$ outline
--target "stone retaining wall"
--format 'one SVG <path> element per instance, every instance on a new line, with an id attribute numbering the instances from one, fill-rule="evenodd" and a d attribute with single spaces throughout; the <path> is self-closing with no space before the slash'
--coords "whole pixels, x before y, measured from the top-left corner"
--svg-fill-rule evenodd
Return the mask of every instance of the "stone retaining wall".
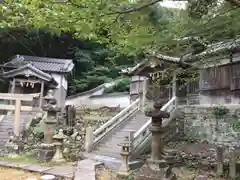
<path id="1" fill-rule="evenodd" d="M 214 142 L 224 144 L 235 143 L 239 143 L 240 135 L 240 133 L 236 131 L 233 127 L 233 123 L 235 123 L 240 120 L 240 107 L 238 106 L 232 106 L 230 105 L 226 107 L 230 111 L 222 118 L 217 120 L 214 114 L 213 115 L 213 110 L 214 106 L 207 106 L 193 105 L 191 106 L 185 106 L 180 108 L 180 111 L 184 112 L 184 132 L 186 136 L 192 137 L 198 140 L 205 140 L 209 142 Z"/>

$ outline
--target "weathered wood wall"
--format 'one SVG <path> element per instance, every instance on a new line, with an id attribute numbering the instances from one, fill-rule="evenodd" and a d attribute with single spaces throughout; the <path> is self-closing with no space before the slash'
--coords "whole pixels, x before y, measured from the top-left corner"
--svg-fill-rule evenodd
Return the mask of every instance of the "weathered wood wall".
<path id="1" fill-rule="evenodd" d="M 206 69 L 200 70 L 200 92 L 201 100 L 202 98 L 201 104 L 217 104 L 221 103 L 238 104 L 240 103 L 239 93 L 240 91 L 240 63 L 234 63 L 236 64 L 231 64 L 215 67 L 211 67 Z"/>

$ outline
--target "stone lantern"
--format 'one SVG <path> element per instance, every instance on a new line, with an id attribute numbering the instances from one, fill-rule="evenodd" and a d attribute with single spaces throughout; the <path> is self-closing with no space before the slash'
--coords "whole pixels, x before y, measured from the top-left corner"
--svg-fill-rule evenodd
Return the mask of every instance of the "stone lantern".
<path id="1" fill-rule="evenodd" d="M 123 176 L 127 177 L 129 175 L 129 171 L 130 167 L 129 169 L 128 159 L 131 153 L 132 147 L 133 132 L 128 132 L 131 133 L 127 136 L 125 136 L 123 142 L 118 145 L 121 146 L 121 153 L 120 151 L 121 159 L 121 164 L 120 168 L 118 172 L 118 176 Z"/>
<path id="2" fill-rule="evenodd" d="M 57 162 L 65 162 L 65 161 L 62 150 L 63 144 L 64 139 L 66 139 L 66 136 L 64 134 L 62 129 L 60 129 L 58 134 L 54 135 L 53 138 L 56 141 L 53 143 L 56 147 L 56 152 L 52 160 L 52 161 Z"/>
<path id="3" fill-rule="evenodd" d="M 164 129 L 162 128 L 162 124 L 163 118 L 169 118 L 170 114 L 164 111 L 161 111 L 161 106 L 162 108 L 163 103 L 159 102 L 160 103 L 156 102 L 154 104 L 154 108 L 147 111 L 146 111 L 145 115 L 152 118 L 152 119 L 150 127 L 150 130 L 152 134 L 152 139 L 151 150 L 152 150 L 151 154 L 151 158 L 147 160 L 146 164 L 143 166 L 137 174 L 137 180 L 172 180 L 176 179 L 176 178 L 175 174 L 171 171 L 171 169 L 168 164 L 164 159 L 162 155 L 164 146 L 162 138 L 162 134 L 164 133 Z"/>
<path id="4" fill-rule="evenodd" d="M 9 158 L 10 157 L 14 157 L 18 156 L 19 152 L 19 147 L 14 137 L 14 136 L 11 135 L 9 138 L 8 142 L 5 144 L 6 149 L 8 153 Z"/>
<path id="5" fill-rule="evenodd" d="M 49 90 L 47 94 L 43 99 L 44 99 L 46 104 L 44 105 L 43 105 L 42 109 L 46 112 L 44 118 L 43 117 L 44 125 L 44 143 L 41 144 L 39 148 L 38 157 L 40 161 L 47 161 L 51 160 L 54 154 L 55 149 L 53 143 L 52 144 L 53 128 L 55 124 L 56 126 L 57 120 L 57 113 L 61 111 L 61 108 L 56 105 L 57 104 L 56 100 L 53 95 L 53 91 L 51 90 Z"/>

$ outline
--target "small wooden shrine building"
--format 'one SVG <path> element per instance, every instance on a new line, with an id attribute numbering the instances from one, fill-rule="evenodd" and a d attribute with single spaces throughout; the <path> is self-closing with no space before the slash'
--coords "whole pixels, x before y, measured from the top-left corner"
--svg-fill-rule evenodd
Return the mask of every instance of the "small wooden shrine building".
<path id="1" fill-rule="evenodd" d="M 41 107 L 42 105 L 42 98 L 50 88 L 54 91 L 54 95 L 56 99 L 59 106 L 63 108 L 65 105 L 65 101 L 67 93 L 68 84 L 67 79 L 68 74 L 71 73 L 74 67 L 73 61 L 70 59 L 61 59 L 41 57 L 30 56 L 22 55 L 16 55 L 5 63 L 1 65 L 1 72 L 0 76 L 1 78 L 9 80 L 9 93 L 18 93 L 25 94 L 36 93 L 40 93 L 40 98 L 34 101 L 32 105 L 34 106 Z"/>
<path id="2" fill-rule="evenodd" d="M 169 69 L 173 69 L 180 68 L 185 69 L 190 67 L 189 65 L 180 61 L 180 58 L 167 56 L 160 54 L 156 54 L 150 56 L 146 59 L 142 61 L 134 67 L 126 69 L 121 72 L 124 75 L 131 76 L 130 93 L 130 98 L 133 102 L 138 96 L 144 96 L 151 100 L 162 100 L 166 102 L 173 96 L 181 96 L 182 92 L 178 90 L 182 83 L 178 79 L 175 71 L 173 71 L 169 74 L 166 70 Z M 157 86 L 155 85 L 150 89 L 151 85 L 153 85 L 158 80 L 162 81 L 161 85 Z M 163 82 L 163 78 L 164 80 L 166 82 Z"/>
<path id="3" fill-rule="evenodd" d="M 186 83 L 180 80 L 185 78 L 183 77 L 176 77 L 175 73 L 167 74 L 172 81 L 168 81 L 169 86 L 169 91 L 161 89 L 155 89 L 154 96 L 157 98 L 165 98 L 175 95 L 181 100 L 185 98 L 187 104 L 199 104 L 203 105 L 224 104 L 240 104 L 240 39 L 234 39 L 208 45 L 205 49 L 197 53 L 190 53 L 186 54 L 180 58 L 167 56 L 159 54 L 157 55 L 151 55 L 148 59 L 144 60 L 132 68 L 131 68 L 125 70 L 121 73 L 132 77 L 132 80 L 130 88 L 130 95 L 132 100 L 144 93 L 144 89 L 148 89 L 146 81 L 151 83 L 151 79 L 161 78 L 164 74 L 166 69 L 171 66 L 175 66 L 176 70 L 180 67 L 184 69 L 190 69 L 195 71 L 197 75 L 195 81 Z"/>

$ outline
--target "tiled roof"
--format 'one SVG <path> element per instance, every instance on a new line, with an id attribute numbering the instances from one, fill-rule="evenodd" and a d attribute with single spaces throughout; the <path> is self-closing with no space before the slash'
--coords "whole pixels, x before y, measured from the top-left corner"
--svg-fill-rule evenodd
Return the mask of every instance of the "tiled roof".
<path id="1" fill-rule="evenodd" d="M 163 61 L 175 64 L 180 64 L 187 65 L 183 62 L 181 62 L 179 57 L 173 57 L 161 54 L 153 53 L 148 57 L 153 57 L 158 58 L 156 59 L 160 62 Z M 133 67 L 125 69 L 124 69 L 119 73 L 127 75 L 131 75 L 135 73 L 142 67 L 148 64 L 151 65 L 149 64 L 150 60 L 149 59 L 145 59 Z"/>
<path id="2" fill-rule="evenodd" d="M 33 75 L 45 80 L 46 81 L 50 81 L 52 80 L 52 76 L 47 73 L 45 73 L 42 71 L 34 67 L 30 64 L 27 64 L 22 66 L 17 69 L 13 69 L 7 72 L 3 72 L 1 75 L 2 77 L 7 78 L 14 76 L 20 75 L 24 73 L 25 76 L 29 76 Z"/>
<path id="3" fill-rule="evenodd" d="M 231 51 L 237 48 L 240 48 L 240 38 L 236 39 L 232 39 L 223 41 L 208 45 L 206 49 L 203 51 L 197 54 L 195 54 L 189 53 L 183 56 L 182 59 L 183 61 L 188 62 L 194 61 L 201 58 L 205 58 L 206 57 L 215 55 L 223 52 L 230 51 Z"/>
<path id="4" fill-rule="evenodd" d="M 70 59 L 60 59 L 44 57 L 40 57 L 21 55 L 16 55 L 8 62 L 3 65 L 9 67 L 17 68 L 20 66 L 27 64 L 31 64 L 34 67 L 42 71 L 53 72 L 61 72 L 66 73 L 71 72 L 74 66 L 73 61 Z"/>

